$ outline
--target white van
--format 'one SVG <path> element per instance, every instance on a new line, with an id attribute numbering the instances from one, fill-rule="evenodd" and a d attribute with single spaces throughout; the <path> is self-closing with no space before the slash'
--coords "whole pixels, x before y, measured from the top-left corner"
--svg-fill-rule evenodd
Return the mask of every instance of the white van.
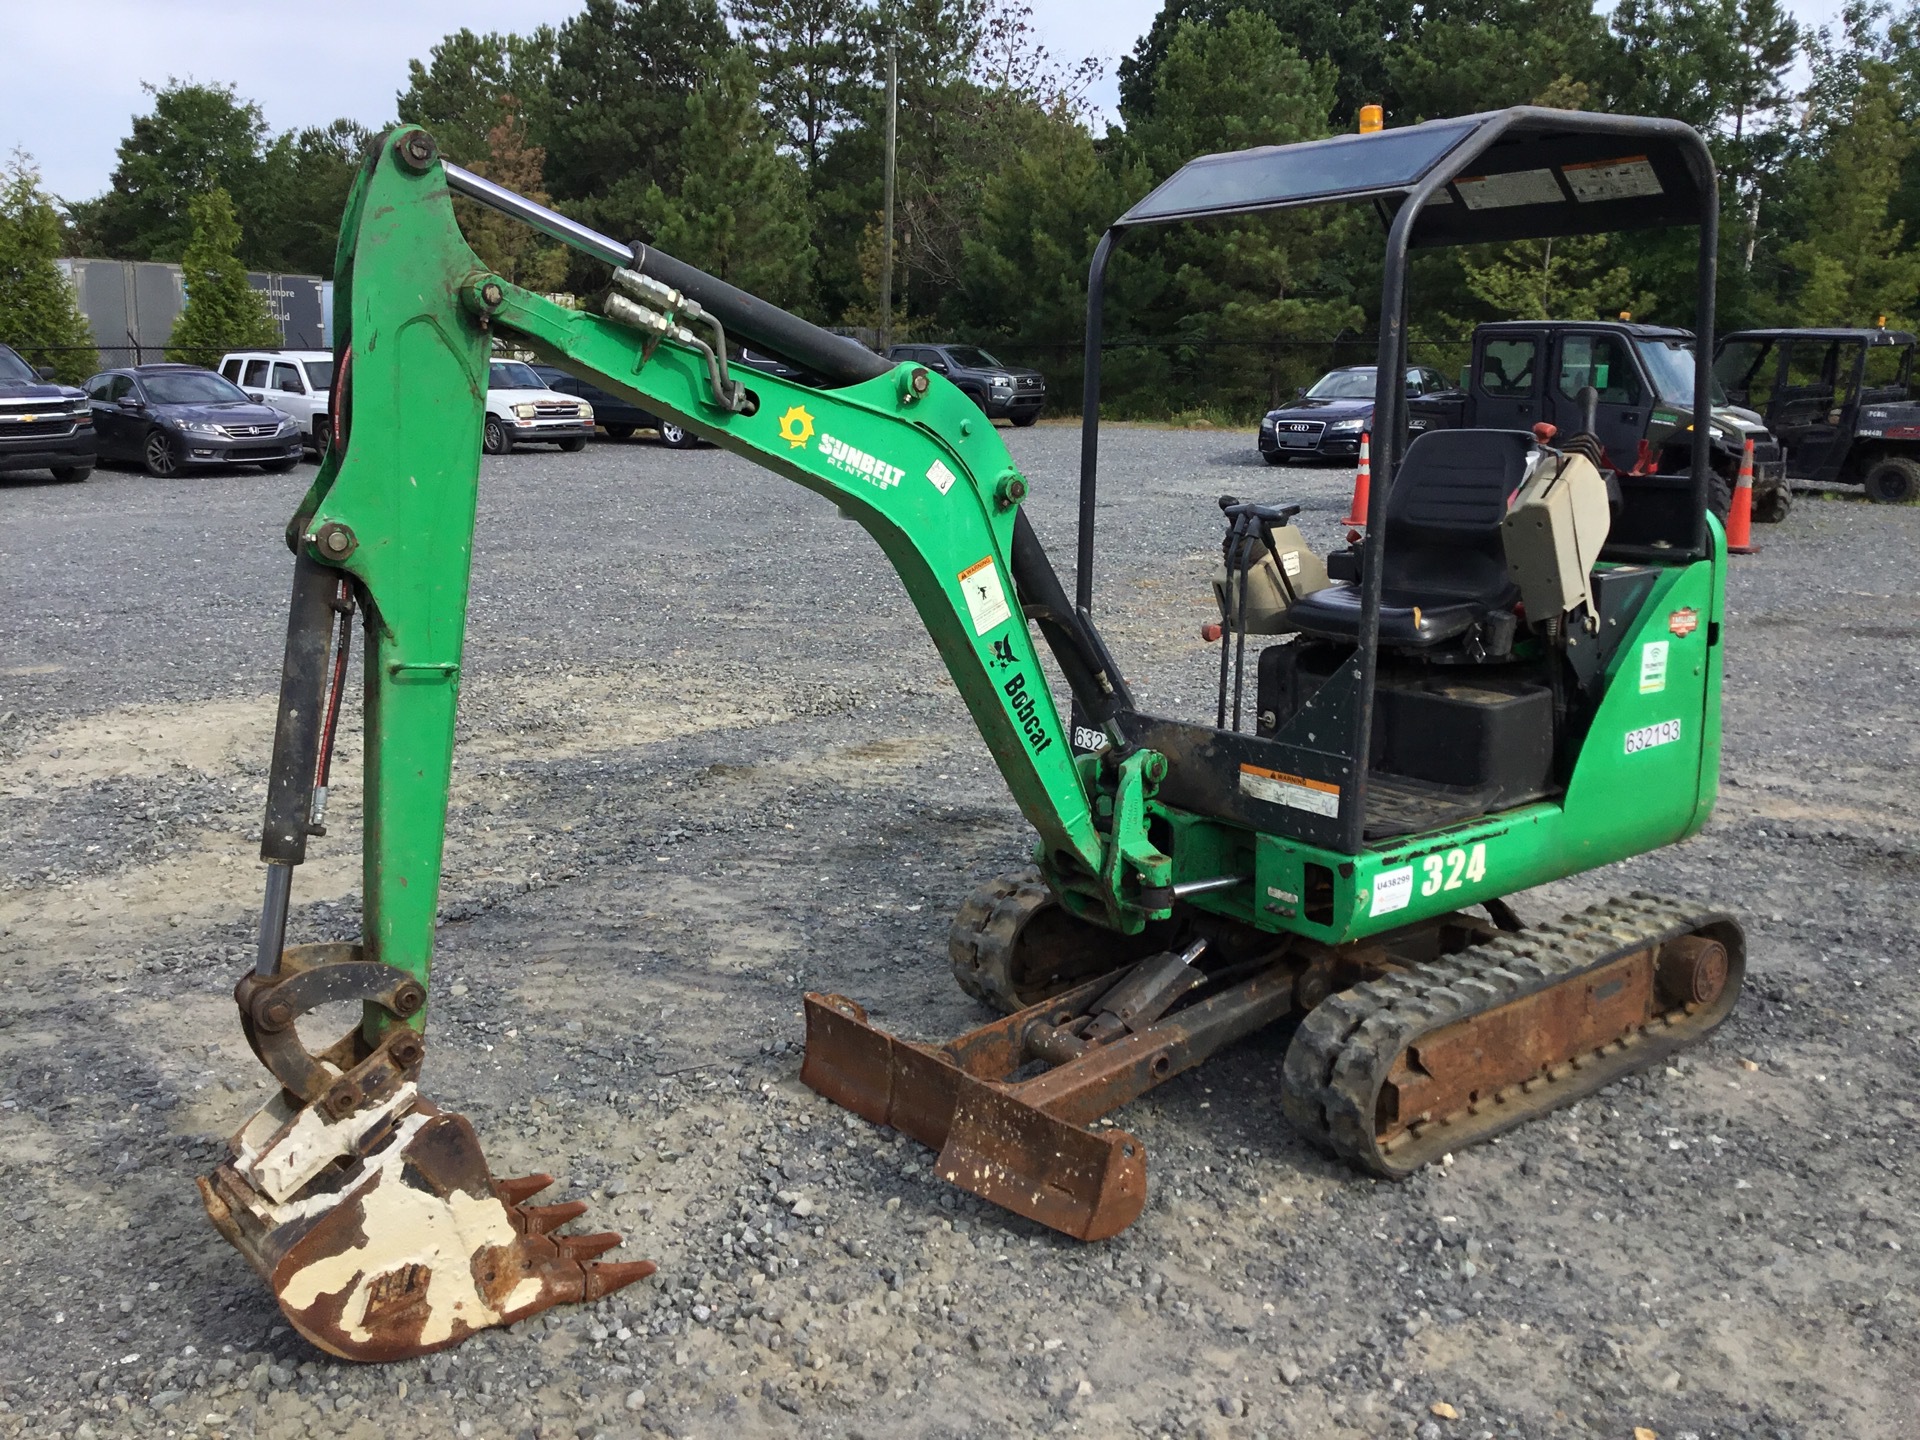
<path id="1" fill-rule="evenodd" d="M 232 383 L 299 423 L 308 447 L 319 455 L 327 445 L 329 394 L 333 376 L 334 357 L 331 351 L 266 350 L 227 353 L 220 362 L 219 372 Z"/>

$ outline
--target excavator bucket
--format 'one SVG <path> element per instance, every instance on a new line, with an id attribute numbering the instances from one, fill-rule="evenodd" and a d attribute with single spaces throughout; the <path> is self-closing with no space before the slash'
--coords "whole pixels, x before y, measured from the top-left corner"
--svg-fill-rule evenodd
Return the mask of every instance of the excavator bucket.
<path id="1" fill-rule="evenodd" d="M 421 1355 L 459 1343 L 477 1330 L 510 1323 L 560 1303 L 596 1299 L 655 1271 L 651 1261 L 595 1263 L 595 1258 L 622 1243 L 618 1234 L 560 1235 L 551 1232 L 586 1211 L 584 1201 L 538 1207 L 524 1203 L 553 1182 L 547 1174 L 499 1181 L 491 1175 L 471 1123 L 419 1099 L 409 1083 L 375 1124 L 382 1137 L 361 1153 L 365 1114 L 330 1124 L 313 1108 L 295 1108 L 279 1095 L 234 1137 L 229 1159 L 198 1184 L 213 1223 L 268 1282 L 292 1328 L 324 1351 L 354 1361 L 387 1361 Z"/>
<path id="2" fill-rule="evenodd" d="M 267 1281 L 293 1329 L 324 1351 L 355 1361 L 391 1361 L 454 1346 L 479 1329 L 508 1324 L 558 1304 L 599 1298 L 655 1271 L 652 1262 L 596 1262 L 622 1242 L 617 1233 L 562 1235 L 557 1230 L 587 1211 L 584 1201 L 538 1206 L 525 1203 L 553 1183 L 551 1175 L 495 1180 L 470 1122 L 421 1098 L 417 1082 L 425 1045 L 412 1029 L 396 1025 L 375 1045 L 357 1028 L 317 1055 L 300 1044 L 294 1021 L 323 1002 L 357 998 L 398 1019 L 419 1009 L 425 992 L 404 972 L 366 960 L 358 945 L 326 944 L 289 947 L 272 975 L 249 974 L 235 991 L 251 1046 L 285 1087 L 231 1138 L 227 1160 L 198 1182 L 203 1204 L 217 1228 Z"/>

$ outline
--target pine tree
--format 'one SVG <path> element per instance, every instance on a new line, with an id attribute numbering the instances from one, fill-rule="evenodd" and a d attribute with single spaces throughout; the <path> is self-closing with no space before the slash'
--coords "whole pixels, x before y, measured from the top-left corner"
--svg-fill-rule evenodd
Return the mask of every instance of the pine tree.
<path id="1" fill-rule="evenodd" d="M 182 262 L 188 302 L 173 326 L 167 353 L 172 360 L 206 364 L 225 349 L 273 348 L 282 343 L 278 328 L 264 298 L 249 286 L 245 270 L 236 255 L 241 235 L 229 194 L 217 187 L 188 201 L 192 232 Z"/>
<path id="2" fill-rule="evenodd" d="M 9 165 L 0 170 L 0 339 L 13 346 L 32 364 L 51 366 L 59 380 L 76 384 L 98 368 L 98 356 L 72 287 L 55 262 L 62 250 L 60 221 L 30 156 L 16 150 Z"/>
<path id="3" fill-rule="evenodd" d="M 851 86 L 866 73 L 868 10 L 857 0 L 729 0 L 727 10 L 759 73 L 762 102 L 780 134 L 782 146 L 795 157 L 811 180 L 830 137 L 853 118 L 848 105 Z"/>
<path id="4" fill-rule="evenodd" d="M 553 291 L 561 284 L 568 270 L 568 257 L 564 250 L 520 221 L 464 200 L 456 200 L 456 207 L 470 244 L 484 263 L 509 282 L 537 292 Z M 476 164 L 477 173 L 541 205 L 549 204 L 543 178 L 545 150 L 529 141 L 515 96 L 501 96 L 501 119 L 488 131 L 486 159 Z"/>
<path id="5" fill-rule="evenodd" d="M 1817 221 L 1806 238 L 1783 247 L 1782 259 L 1800 277 L 1794 313 L 1804 325 L 1871 325 L 1883 314 L 1899 325 L 1920 310 L 1920 254 L 1905 246 L 1904 225 L 1889 216 L 1889 206 L 1901 181 L 1902 165 L 1916 148 L 1916 125 L 1900 117 L 1893 85 L 1885 65 L 1868 63 L 1844 115 L 1822 135 L 1816 162 L 1803 170 L 1803 183 Z"/>
<path id="6" fill-rule="evenodd" d="M 761 111 L 751 61 L 737 50 L 720 61 L 710 82 L 689 98 L 681 147 L 690 160 L 678 176 L 678 193 L 670 198 L 656 185 L 647 192 L 643 209 L 654 240 L 665 252 L 784 308 L 802 305 L 808 299 L 814 258 L 803 177 L 795 160 L 781 153 Z"/>

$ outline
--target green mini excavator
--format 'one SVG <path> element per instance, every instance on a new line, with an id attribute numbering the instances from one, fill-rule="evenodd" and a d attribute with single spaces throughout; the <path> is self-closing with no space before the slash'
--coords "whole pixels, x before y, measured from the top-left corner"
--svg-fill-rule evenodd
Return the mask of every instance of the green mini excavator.
<path id="1" fill-rule="evenodd" d="M 345 213 L 338 263 L 332 445 L 287 531 L 295 572 L 262 848 L 268 872 L 256 967 L 235 989 L 247 1039 L 280 1086 L 200 1186 L 209 1216 L 265 1278 L 297 1331 L 333 1354 L 367 1360 L 422 1354 L 558 1303 L 599 1297 L 652 1271 L 650 1262 L 599 1260 L 621 1237 L 565 1232 L 584 1204 L 529 1204 L 550 1177 L 495 1178 L 468 1121 L 425 1100 L 419 1086 L 465 624 L 488 357 L 497 342 L 534 354 L 832 500 L 871 533 L 894 567 L 1035 836 L 1031 864 L 976 892 L 955 919 L 949 951 L 959 983 L 1004 1016 L 939 1045 L 889 1036 L 840 995 L 807 996 L 806 1084 L 935 1148 L 940 1176 L 1028 1218 L 1093 1241 L 1135 1220 L 1147 1195 L 1145 1146 L 1097 1118 L 1262 1026 L 1293 1019 L 1279 1100 L 1292 1125 L 1360 1170 L 1396 1178 L 1702 1039 L 1734 1005 L 1745 963 L 1741 927 L 1728 915 L 1642 894 L 1526 926 L 1506 896 L 1689 837 L 1707 820 L 1717 780 L 1725 537 L 1708 512 L 1708 437 L 1697 433 L 1689 474 L 1613 474 L 1591 432 L 1448 430 L 1405 441 L 1405 282 L 1416 248 L 1666 226 L 1699 227 L 1696 413 L 1708 413 L 1717 205 L 1715 173 L 1699 135 L 1679 122 L 1525 108 L 1194 160 L 1129 210 L 1098 244 L 1090 277 L 1077 574 L 1071 598 L 1022 509 L 1028 483 L 975 403 L 923 367 L 890 363 L 651 248 L 622 245 L 443 161 L 427 132 L 401 126 L 371 146 Z M 1094 535 L 1101 301 L 1107 257 L 1139 227 L 1334 203 L 1372 206 L 1385 227 L 1372 525 L 1326 558 L 1308 552 L 1289 507 L 1223 497 L 1219 697 L 1212 724 L 1143 712 L 1094 621 Z M 354 629 L 365 632 L 364 918 L 359 944 L 286 945 L 292 875 L 321 822 Z M 459 192 L 614 267 L 593 311 L 567 309 L 492 274 L 463 240 L 450 202 Z M 302 1043 L 299 1019 L 342 999 L 363 1004 L 363 1020 L 323 1051 Z M 739 343 L 792 362 L 817 384 L 730 366 Z M 1044 643 L 1070 696 L 1063 708 L 1039 656 Z"/>

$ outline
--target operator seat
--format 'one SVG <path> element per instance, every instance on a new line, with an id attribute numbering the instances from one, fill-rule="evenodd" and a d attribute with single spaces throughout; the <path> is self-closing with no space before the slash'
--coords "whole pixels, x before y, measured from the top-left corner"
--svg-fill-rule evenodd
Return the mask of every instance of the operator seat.
<path id="1" fill-rule="evenodd" d="M 1463 636 L 1496 613 L 1511 613 L 1520 595 L 1510 575 L 1500 527 L 1511 498 L 1521 485 L 1534 438 L 1524 431 L 1484 429 L 1426 431 L 1415 438 L 1398 468 L 1384 505 L 1385 549 L 1379 643 L 1397 649 L 1427 650 Z M 1281 617 L 1285 630 L 1357 644 L 1361 609 L 1361 585 L 1346 581 L 1300 597 Z"/>

